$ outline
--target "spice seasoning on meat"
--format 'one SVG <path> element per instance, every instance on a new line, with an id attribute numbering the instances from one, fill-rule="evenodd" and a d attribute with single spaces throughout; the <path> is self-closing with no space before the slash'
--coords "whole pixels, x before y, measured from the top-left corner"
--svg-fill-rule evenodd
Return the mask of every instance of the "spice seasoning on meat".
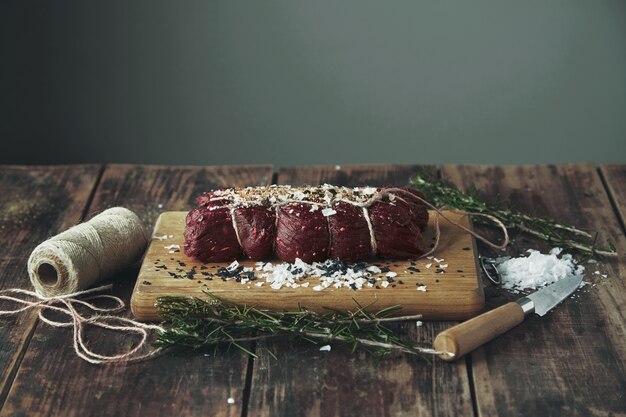
<path id="1" fill-rule="evenodd" d="M 304 187 L 298 188 L 287 186 L 253 187 L 237 189 L 221 189 L 200 196 L 197 200 L 198 206 L 187 215 L 184 250 L 187 255 L 205 262 L 214 262 L 239 259 L 245 256 L 254 260 L 268 259 L 274 254 L 283 261 L 294 262 L 297 257 L 305 262 L 319 262 L 328 259 L 338 259 L 351 262 L 359 262 L 374 256 L 384 258 L 407 259 L 419 257 L 426 250 L 421 234 L 428 222 L 428 211 L 421 201 L 422 195 L 413 189 L 363 187 L 359 188 L 336 187 L 327 184 L 319 187 Z"/>

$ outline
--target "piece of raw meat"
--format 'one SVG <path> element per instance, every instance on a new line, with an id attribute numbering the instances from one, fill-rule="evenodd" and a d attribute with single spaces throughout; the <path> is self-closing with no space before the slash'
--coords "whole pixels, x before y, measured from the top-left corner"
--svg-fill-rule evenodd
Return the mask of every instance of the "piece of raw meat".
<path id="1" fill-rule="evenodd" d="M 428 212 L 420 199 L 424 196 L 412 189 L 387 187 L 378 189 L 369 187 L 350 188 L 326 185 L 319 187 L 304 187 L 298 188 L 286 186 L 252 187 L 241 189 L 221 189 L 199 196 L 197 202 L 199 206 L 188 214 L 185 232 L 185 253 L 189 256 L 206 262 L 217 261 L 231 261 L 245 256 L 254 260 L 268 259 L 273 255 L 284 261 L 292 262 L 298 258 L 308 263 L 332 258 L 353 262 L 361 261 L 374 256 L 385 258 L 415 258 L 425 252 L 422 233 L 428 222 Z"/>

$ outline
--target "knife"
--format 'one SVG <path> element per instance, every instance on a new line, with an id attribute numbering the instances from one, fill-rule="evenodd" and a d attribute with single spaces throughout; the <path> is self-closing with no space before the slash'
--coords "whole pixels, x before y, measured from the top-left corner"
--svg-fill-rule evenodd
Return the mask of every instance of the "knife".
<path id="1" fill-rule="evenodd" d="M 549 311 L 573 293 L 580 285 L 583 279 L 582 275 L 571 275 L 547 286 L 531 294 L 480 315 L 444 331 L 438 334 L 434 342 L 434 350 L 444 353 L 439 357 L 447 361 L 456 360 L 487 342 L 502 334 L 523 322 L 524 318 L 533 313 L 543 316 Z"/>

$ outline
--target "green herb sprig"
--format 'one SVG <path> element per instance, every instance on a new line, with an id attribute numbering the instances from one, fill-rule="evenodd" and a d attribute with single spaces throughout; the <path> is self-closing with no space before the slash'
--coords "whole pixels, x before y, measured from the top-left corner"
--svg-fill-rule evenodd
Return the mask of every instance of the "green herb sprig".
<path id="1" fill-rule="evenodd" d="M 400 306 L 389 307 L 374 313 L 367 312 L 365 307 L 355 302 L 356 310 L 352 312 L 343 312 L 331 310 L 327 313 L 316 313 L 300 307 L 297 311 L 273 312 L 227 302 L 206 291 L 208 298 L 168 296 L 158 298 L 156 306 L 167 324 L 166 330 L 160 333 L 155 344 L 160 347 L 181 346 L 196 349 L 224 345 L 235 347 L 253 356 L 257 356 L 244 346 L 246 342 L 282 336 L 308 341 L 315 344 L 326 342 L 336 342 L 351 346 L 353 351 L 360 349 L 368 351 L 378 357 L 383 357 L 394 351 L 413 354 L 438 353 L 431 349 L 400 338 L 393 329 L 386 326 L 387 323 L 413 320 L 419 320 L 420 315 L 389 317 L 401 310 Z"/>
<path id="2" fill-rule="evenodd" d="M 492 215 L 502 221 L 508 229 L 516 229 L 553 245 L 579 252 L 589 256 L 599 255 L 609 257 L 617 257 L 617 252 L 613 246 L 603 247 L 597 247 L 597 233 L 593 234 L 575 227 L 560 224 L 554 220 L 532 216 L 518 211 L 488 203 L 481 199 L 473 186 L 469 187 L 467 192 L 463 192 L 454 186 L 433 178 L 424 173 L 420 173 L 411 180 L 411 184 L 418 190 L 423 193 L 428 201 L 437 207 L 444 207 L 470 212 L 475 212 Z M 482 224 L 493 225 L 489 221 L 476 216 L 474 222 Z"/>

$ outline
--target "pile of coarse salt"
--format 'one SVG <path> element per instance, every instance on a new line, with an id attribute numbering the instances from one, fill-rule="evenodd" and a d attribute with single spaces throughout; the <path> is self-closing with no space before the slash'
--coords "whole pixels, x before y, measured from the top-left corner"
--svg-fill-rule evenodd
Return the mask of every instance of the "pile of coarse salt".
<path id="1" fill-rule="evenodd" d="M 313 291 L 322 291 L 330 287 L 336 288 L 347 287 L 357 290 L 366 287 L 372 287 L 379 282 L 381 287 L 386 288 L 397 274 L 396 272 L 381 270 L 378 266 L 361 263 L 352 264 L 334 260 L 328 260 L 324 262 L 315 262 L 309 264 L 297 258 L 294 263 L 283 263 L 277 264 L 258 262 L 255 269 L 259 272 L 259 276 L 274 289 L 285 287 L 297 288 L 309 286 L 309 282 L 302 282 L 303 278 L 314 277 L 319 278 L 319 284 L 312 287 Z M 385 278 L 380 276 L 374 277 L 375 274 L 386 273 Z M 264 281 L 259 281 L 254 285 L 262 286 Z"/>
<path id="2" fill-rule="evenodd" d="M 570 275 L 582 275 L 585 268 L 577 264 L 570 254 L 566 254 L 560 257 L 558 256 L 562 250 L 561 248 L 554 248 L 547 254 L 542 254 L 538 251 L 531 249 L 528 250 L 529 256 L 514 258 L 499 258 L 496 260 L 498 273 L 500 274 L 502 287 L 517 292 L 527 289 L 536 289 L 553 283 Z"/>

